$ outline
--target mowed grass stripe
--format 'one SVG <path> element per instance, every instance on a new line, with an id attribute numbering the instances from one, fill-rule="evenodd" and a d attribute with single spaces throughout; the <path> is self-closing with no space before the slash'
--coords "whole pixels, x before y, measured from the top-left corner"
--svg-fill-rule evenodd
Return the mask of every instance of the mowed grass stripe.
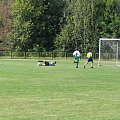
<path id="1" fill-rule="evenodd" d="M 119 120 L 120 117 L 119 112 L 120 114 L 120 86 L 120 68 L 118 67 L 97 67 L 97 62 L 94 63 L 94 69 L 91 69 L 89 64 L 84 70 L 83 65 L 85 61 L 81 61 L 78 69 L 75 68 L 75 66 L 71 60 L 57 60 L 57 65 L 53 67 L 37 67 L 37 60 L 25 60 L 0 60 L 1 69 L 0 70 L 0 119 L 3 120 L 111 120 L 109 119 L 115 120 Z"/>

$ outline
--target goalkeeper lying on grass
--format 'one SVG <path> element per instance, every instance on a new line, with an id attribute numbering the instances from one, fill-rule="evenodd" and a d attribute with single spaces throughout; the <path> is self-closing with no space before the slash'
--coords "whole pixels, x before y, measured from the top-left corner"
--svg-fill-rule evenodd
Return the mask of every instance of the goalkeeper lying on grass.
<path id="1" fill-rule="evenodd" d="M 51 62 L 38 60 L 38 66 L 55 66 L 56 64 L 56 60 L 55 62 Z"/>

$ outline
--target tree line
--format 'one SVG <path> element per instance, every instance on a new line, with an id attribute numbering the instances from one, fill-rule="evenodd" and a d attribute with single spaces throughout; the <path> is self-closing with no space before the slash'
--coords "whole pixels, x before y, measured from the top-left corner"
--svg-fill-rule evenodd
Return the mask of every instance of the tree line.
<path id="1" fill-rule="evenodd" d="M 6 40 L 7 42 L 6 46 L 10 46 L 6 48 L 8 48 L 13 50 L 26 51 L 66 51 L 70 52 L 77 48 L 83 51 L 84 53 L 87 49 L 92 48 L 96 53 L 98 50 L 98 42 L 99 38 L 120 38 L 120 1 L 118 0 L 11 0 L 10 4 L 9 14 L 10 18 L 9 31 L 4 35 L 7 37 L 0 37 L 0 42 L 1 46 Z M 2 13 L 0 16 L 0 28 L 1 30 L 8 24 L 5 24 L 3 17 L 6 13 Z M 5 0 L 1 0 L 2 3 Z M 8 19 L 8 17 L 5 18 Z"/>

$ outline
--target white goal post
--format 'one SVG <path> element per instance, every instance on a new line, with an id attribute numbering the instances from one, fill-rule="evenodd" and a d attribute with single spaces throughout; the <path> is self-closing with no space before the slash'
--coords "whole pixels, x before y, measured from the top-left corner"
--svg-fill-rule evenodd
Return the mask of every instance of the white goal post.
<path id="1" fill-rule="evenodd" d="M 98 66 L 105 65 L 114 65 L 119 66 L 120 64 L 120 60 L 119 62 L 120 58 L 120 39 L 118 39 L 110 38 L 112 39 L 108 38 L 100 38 L 99 41 L 99 55 L 98 62 Z"/>

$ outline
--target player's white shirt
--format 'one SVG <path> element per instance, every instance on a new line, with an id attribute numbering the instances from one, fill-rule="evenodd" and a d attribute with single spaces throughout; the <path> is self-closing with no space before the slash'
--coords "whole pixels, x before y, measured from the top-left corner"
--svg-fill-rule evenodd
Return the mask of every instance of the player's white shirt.
<path id="1" fill-rule="evenodd" d="M 80 56 L 80 52 L 76 50 L 76 51 L 73 52 L 73 56 L 81 57 Z"/>

